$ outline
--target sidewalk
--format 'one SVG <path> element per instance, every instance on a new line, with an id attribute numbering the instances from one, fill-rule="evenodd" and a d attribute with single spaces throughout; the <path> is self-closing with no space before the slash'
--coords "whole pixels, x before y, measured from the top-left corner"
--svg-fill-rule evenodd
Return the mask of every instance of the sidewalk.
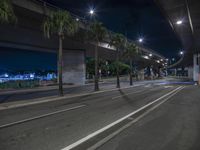
<path id="1" fill-rule="evenodd" d="M 0 95 L 5 94 L 21 93 L 27 92 L 31 92 L 44 91 L 58 89 L 58 85 L 55 85 L 51 86 L 44 86 L 32 88 L 26 89 L 6 89 L 0 90 Z M 63 85 L 63 88 L 69 88 L 81 86 L 86 86 L 84 85 Z M 87 84 L 85 85 L 89 85 L 91 84 Z"/>
<path id="2" fill-rule="evenodd" d="M 2 103 L 0 105 L 0 110 L 2 110 L 21 107 L 32 105 L 45 103 L 55 101 L 66 99 L 77 97 L 91 95 L 99 93 L 107 92 L 112 91 L 118 90 L 118 88 L 116 88 L 116 84 L 115 83 L 109 84 L 111 83 L 100 86 L 100 91 L 94 91 L 93 89 L 93 85 L 91 88 L 87 88 L 87 90 L 83 90 L 78 92 L 77 94 L 76 92 L 69 94 L 65 94 L 64 97 L 60 97 L 56 95 L 57 96 L 51 96 L 47 97 L 39 98 L 28 100 L 20 100 L 12 102 L 8 102 Z M 122 82 L 121 84 L 121 88 L 119 89 L 123 89 L 145 85 L 140 83 L 135 84 L 132 86 L 129 85 L 129 82 Z M 82 87 L 84 87 L 83 85 Z"/>
<path id="3" fill-rule="evenodd" d="M 23 89 L 24 88 L 20 89 L 0 89 L 0 95 L 5 94 L 23 93 L 28 92 L 35 92 L 44 91 L 58 89 L 58 85 L 52 85 L 50 86 L 42 86 L 33 88 Z M 93 84 L 93 79 L 88 79 L 90 80 L 87 80 L 85 85 L 63 85 L 63 88 L 66 88 L 79 87 L 93 85 L 94 83 Z M 100 80 L 100 84 L 106 82 L 114 82 L 116 79 L 116 77 L 113 77 L 109 78 L 103 78 Z M 129 77 L 126 76 L 122 76 L 121 79 L 122 80 L 124 80 Z"/>

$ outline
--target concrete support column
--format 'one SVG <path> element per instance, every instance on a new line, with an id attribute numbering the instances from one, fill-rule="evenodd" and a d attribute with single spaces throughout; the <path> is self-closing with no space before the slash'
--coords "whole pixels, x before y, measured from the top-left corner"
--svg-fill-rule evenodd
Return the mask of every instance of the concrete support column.
<path id="1" fill-rule="evenodd" d="M 85 51 L 83 50 L 64 50 L 63 55 L 63 83 L 73 84 L 77 85 L 81 85 L 85 84 L 86 77 L 86 73 L 85 56 Z"/>
<path id="2" fill-rule="evenodd" d="M 194 54 L 193 57 L 193 80 L 197 82 L 199 79 L 199 66 L 200 60 L 198 59 L 200 59 L 198 54 Z"/>
<path id="3" fill-rule="evenodd" d="M 139 80 L 144 80 L 144 69 L 142 69 L 138 72 L 138 76 Z"/>
<path id="4" fill-rule="evenodd" d="M 193 79 L 193 67 L 188 67 L 188 77 L 189 79 Z"/>

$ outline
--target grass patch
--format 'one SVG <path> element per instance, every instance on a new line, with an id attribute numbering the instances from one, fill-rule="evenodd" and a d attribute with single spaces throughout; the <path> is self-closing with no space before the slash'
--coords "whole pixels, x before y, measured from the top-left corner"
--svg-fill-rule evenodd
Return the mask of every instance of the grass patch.
<path id="1" fill-rule="evenodd" d="M 18 80 L 16 81 L 10 81 L 2 83 L 0 83 L 0 89 L 14 89 L 27 88 L 31 88 L 38 87 L 39 85 L 39 80 Z"/>

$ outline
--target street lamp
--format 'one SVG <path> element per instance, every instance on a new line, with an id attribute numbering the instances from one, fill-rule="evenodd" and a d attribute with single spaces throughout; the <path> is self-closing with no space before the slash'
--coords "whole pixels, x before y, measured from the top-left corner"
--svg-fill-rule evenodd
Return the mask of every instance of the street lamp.
<path id="1" fill-rule="evenodd" d="M 180 55 L 183 55 L 185 53 L 182 51 L 180 51 Z"/>
<path id="2" fill-rule="evenodd" d="M 141 44 L 143 42 L 143 38 L 139 38 L 138 42 L 139 41 Z"/>
<path id="3" fill-rule="evenodd" d="M 184 22 L 181 20 L 177 20 L 176 24 L 179 25 L 180 25 Z"/>
<path id="4" fill-rule="evenodd" d="M 94 9 L 90 9 L 89 13 L 90 13 L 91 16 L 94 15 Z"/>
<path id="5" fill-rule="evenodd" d="M 154 56 L 150 53 L 149 56 L 150 57 Z"/>
<path id="6" fill-rule="evenodd" d="M 79 18 L 76 18 L 77 23 L 79 20 Z"/>

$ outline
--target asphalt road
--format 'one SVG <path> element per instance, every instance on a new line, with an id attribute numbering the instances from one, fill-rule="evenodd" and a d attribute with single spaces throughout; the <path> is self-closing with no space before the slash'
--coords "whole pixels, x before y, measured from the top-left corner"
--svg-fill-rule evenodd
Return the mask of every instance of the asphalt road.
<path id="1" fill-rule="evenodd" d="M 99 150 L 160 150 L 199 150 L 200 148 L 200 97 L 200 88 L 198 87 L 190 86 L 185 88 L 180 92 L 174 96 L 167 102 L 151 113 L 142 119 L 126 130 L 122 132 L 105 144 L 98 149 Z"/>
<path id="2" fill-rule="evenodd" d="M 114 149 L 121 150 L 149 150 L 154 149 L 173 150 L 196 150 L 200 149 L 199 139 L 200 115 L 200 98 L 199 87 L 195 86 L 163 85 L 145 85 L 143 86 L 135 87 L 114 91 L 79 97 L 23 107 L 0 111 L 0 149 L 5 150 L 66 150 L 71 148 L 80 150 L 96 148 L 103 150 L 110 150 Z"/>

